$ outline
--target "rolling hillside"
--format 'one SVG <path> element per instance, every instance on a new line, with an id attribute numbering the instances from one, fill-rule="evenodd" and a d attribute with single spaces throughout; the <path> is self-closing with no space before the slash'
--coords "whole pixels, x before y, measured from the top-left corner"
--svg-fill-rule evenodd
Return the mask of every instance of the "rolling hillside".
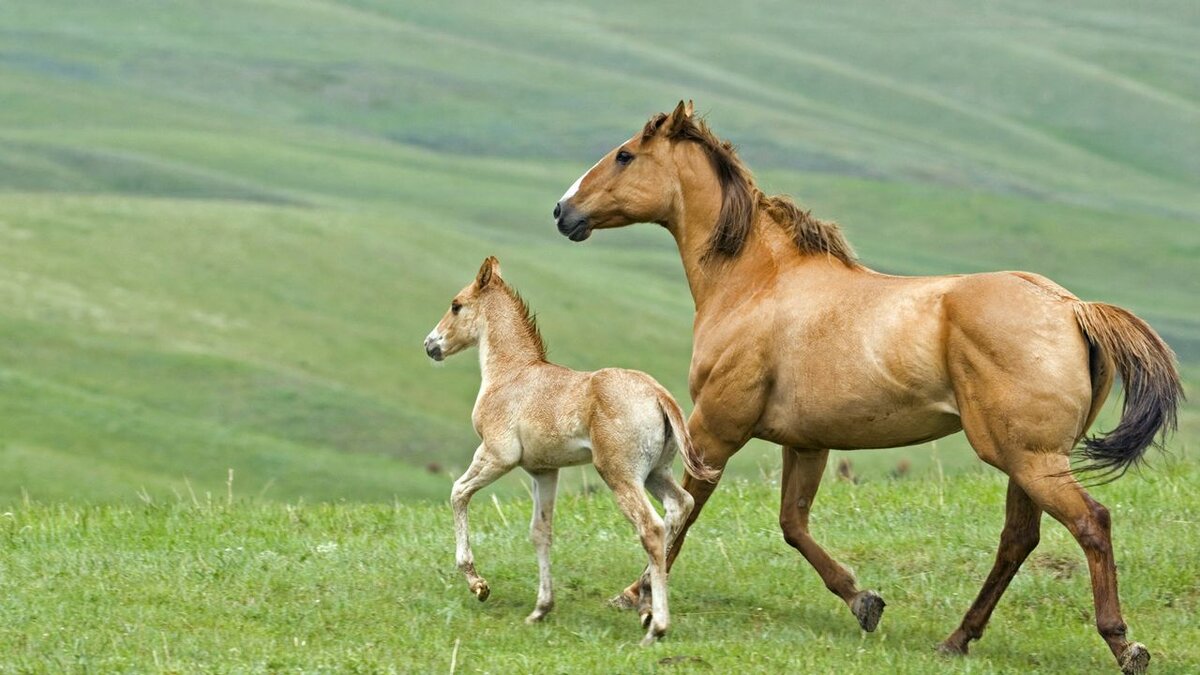
<path id="1" fill-rule="evenodd" d="M 796 8 L 789 3 L 689 3 L 686 13 L 647 3 L 507 3 L 502 14 L 491 4 L 313 0 L 195 3 L 134 0 L 90 4 L 22 1 L 0 7 L 0 500 L 133 500 L 139 493 L 223 492 L 230 468 L 239 493 L 280 500 L 441 498 L 477 444 L 468 419 L 479 377 L 473 355 L 431 370 L 419 343 L 485 255 L 494 254 L 537 311 L 553 358 L 578 369 L 617 365 L 648 370 L 685 401 L 692 307 L 671 240 L 653 226 L 602 233 L 580 246 L 557 235 L 548 217 L 556 197 L 597 157 L 679 99 L 693 97 L 719 133 L 735 141 L 767 189 L 791 193 L 821 216 L 840 220 L 867 265 L 893 273 L 922 274 L 1017 268 L 1045 273 L 1083 297 L 1124 304 L 1152 322 L 1178 351 L 1190 383 L 1200 379 L 1200 22 L 1192 2 L 1157 3 L 1153 11 L 1108 1 L 1070 9 L 1033 3 L 844 3 Z M 960 437 L 908 451 L 916 470 L 983 471 Z M 731 465 L 741 475 L 769 474 L 778 463 L 774 450 L 759 444 Z M 1200 416 L 1190 403 L 1172 448 L 1187 457 L 1200 438 Z M 855 454 L 859 474 L 881 478 L 901 452 Z"/>

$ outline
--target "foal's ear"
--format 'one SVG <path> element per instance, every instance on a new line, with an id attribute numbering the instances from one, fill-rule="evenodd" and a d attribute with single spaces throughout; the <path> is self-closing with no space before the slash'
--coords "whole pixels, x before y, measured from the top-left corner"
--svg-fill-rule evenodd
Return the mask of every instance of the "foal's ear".
<path id="1" fill-rule="evenodd" d="M 693 107 L 690 101 L 686 102 L 681 99 L 672 113 L 668 115 L 661 127 L 664 134 L 668 137 L 672 136 L 687 124 L 692 116 Z"/>
<path id="2" fill-rule="evenodd" d="M 482 289 L 486 287 L 492 280 L 501 278 L 500 264 L 497 258 L 493 256 L 490 256 L 484 260 L 476 279 L 477 286 Z"/>

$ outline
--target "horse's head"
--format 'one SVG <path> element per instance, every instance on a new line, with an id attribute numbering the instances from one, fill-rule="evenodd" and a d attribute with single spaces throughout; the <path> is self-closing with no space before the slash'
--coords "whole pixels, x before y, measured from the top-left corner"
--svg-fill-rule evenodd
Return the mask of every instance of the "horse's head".
<path id="1" fill-rule="evenodd" d="M 488 257 L 483 263 L 475 279 L 458 293 L 454 297 L 446 313 L 424 341 L 425 350 L 429 357 L 436 361 L 442 361 L 447 357 L 478 344 L 483 325 L 483 301 L 489 291 L 499 286 L 501 282 L 499 261 L 494 257 Z"/>
<path id="2" fill-rule="evenodd" d="M 673 143 L 681 138 L 681 132 L 692 126 L 693 104 L 681 101 L 672 113 L 655 115 L 641 131 L 609 152 L 587 172 L 573 183 L 557 203 L 553 212 L 559 232 L 574 241 L 584 241 L 594 229 L 614 228 L 641 222 L 666 223 L 679 199 L 680 190 L 679 169 L 672 152 Z"/>

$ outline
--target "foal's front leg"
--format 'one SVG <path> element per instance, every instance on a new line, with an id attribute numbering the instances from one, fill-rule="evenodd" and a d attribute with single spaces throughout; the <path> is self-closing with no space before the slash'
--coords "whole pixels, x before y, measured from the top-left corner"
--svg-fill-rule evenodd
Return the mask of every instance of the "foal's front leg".
<path id="1" fill-rule="evenodd" d="M 526 623 L 535 623 L 542 620 L 552 609 L 554 603 L 550 564 L 550 550 L 552 542 L 552 527 L 558 477 L 558 469 L 538 473 L 531 473 L 533 480 L 534 501 L 530 535 L 536 549 L 539 568 L 539 587 L 536 608 L 526 619 Z"/>
<path id="2" fill-rule="evenodd" d="M 468 508 L 471 497 L 477 492 L 510 471 L 512 467 L 490 453 L 485 442 L 479 446 L 468 469 L 454 484 L 451 499 L 454 515 L 456 538 L 456 562 L 458 567 L 464 574 L 471 591 L 481 602 L 486 600 L 491 592 L 485 579 L 476 572 L 473 556 L 470 547 L 468 527 Z"/>

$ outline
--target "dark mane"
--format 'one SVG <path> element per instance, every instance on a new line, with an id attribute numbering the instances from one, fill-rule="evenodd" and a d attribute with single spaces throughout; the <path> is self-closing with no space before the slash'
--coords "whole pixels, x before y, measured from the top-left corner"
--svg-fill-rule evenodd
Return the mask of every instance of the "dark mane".
<path id="1" fill-rule="evenodd" d="M 537 324 L 536 315 L 532 312 L 528 303 L 515 289 L 505 282 L 500 285 L 509 297 L 516 305 L 520 313 L 521 325 L 525 334 L 534 345 L 541 360 L 545 360 L 547 352 L 545 344 Z"/>
<path id="2" fill-rule="evenodd" d="M 787 195 L 767 196 L 757 188 L 752 173 L 740 160 L 733 145 L 718 138 L 703 119 L 689 117 L 672 129 L 669 137 L 673 140 L 686 140 L 695 142 L 705 149 L 716 173 L 722 192 L 722 203 L 717 222 L 710 237 L 706 258 L 721 257 L 734 258 L 741 252 L 759 209 L 763 210 L 778 224 L 790 233 L 798 249 L 805 254 L 831 255 L 850 267 L 858 265 L 853 249 L 842 233 L 837 223 L 818 219 L 810 211 L 802 209 Z M 657 133 L 669 117 L 664 112 L 649 119 L 643 129 L 642 136 L 645 141 Z"/>

